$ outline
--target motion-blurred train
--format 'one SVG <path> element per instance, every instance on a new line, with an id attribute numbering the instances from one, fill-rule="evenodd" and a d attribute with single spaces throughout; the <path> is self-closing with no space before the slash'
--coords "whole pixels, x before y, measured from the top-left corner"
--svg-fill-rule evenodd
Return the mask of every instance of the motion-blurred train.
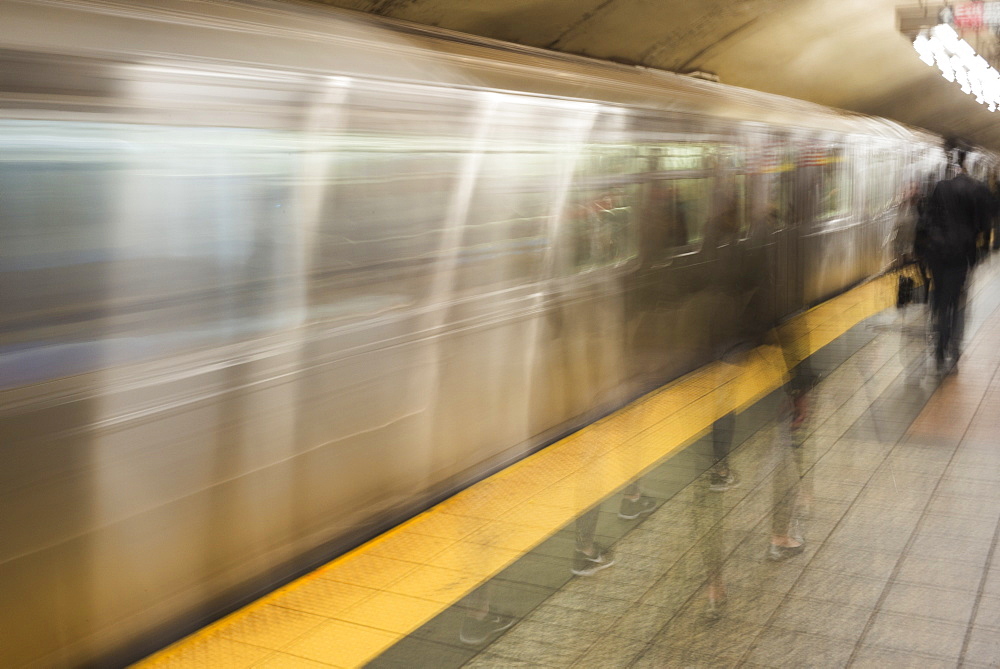
<path id="1" fill-rule="evenodd" d="M 5 0 L 0 21 L 0 491 L 0 666 L 119 664 L 171 639 L 648 390 L 699 366 L 786 317 L 882 271 L 891 259 L 886 243 L 908 190 L 945 166 L 939 138 L 883 120 L 665 73 L 573 57 L 307 5 L 256 1 Z"/>

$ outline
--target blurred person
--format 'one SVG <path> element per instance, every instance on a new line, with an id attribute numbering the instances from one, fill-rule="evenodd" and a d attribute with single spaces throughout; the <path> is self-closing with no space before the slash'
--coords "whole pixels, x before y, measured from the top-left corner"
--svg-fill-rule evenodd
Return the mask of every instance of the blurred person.
<path id="1" fill-rule="evenodd" d="M 772 481 L 772 500 L 771 537 L 766 556 L 769 561 L 780 561 L 803 554 L 806 544 L 799 521 L 809 513 L 812 500 L 811 490 L 807 487 L 804 438 L 809 411 L 809 392 L 816 381 L 806 361 L 796 366 L 791 373 L 791 379 L 786 386 L 786 397 L 779 420 L 779 435 L 775 443 L 776 466 Z"/>
<path id="2" fill-rule="evenodd" d="M 704 592 L 707 600 L 703 615 L 711 622 L 723 617 L 728 601 L 728 589 L 725 574 L 725 547 L 723 542 L 728 509 L 724 501 L 724 496 L 713 494 L 711 488 L 696 486 L 694 490 L 694 499 L 690 507 L 693 518 L 693 525 L 699 538 L 697 543 L 706 572 Z"/>
<path id="3" fill-rule="evenodd" d="M 920 222 L 923 229 L 918 232 L 921 246 L 920 254 L 926 258 L 934 283 L 931 305 L 934 329 L 936 334 L 935 361 L 939 373 L 957 371 L 964 325 L 965 287 L 970 270 L 978 260 L 978 240 L 989 231 L 992 205 L 988 188 L 967 173 L 964 166 L 966 154 L 965 150 L 956 150 L 957 175 L 936 184 L 931 196 L 928 215 Z"/>
<path id="4" fill-rule="evenodd" d="M 572 570 L 573 575 L 588 576 L 614 565 L 616 560 L 613 550 L 595 541 L 596 529 L 600 514 L 600 505 L 598 504 L 577 518 L 576 523 L 576 542 Z"/>
<path id="5" fill-rule="evenodd" d="M 736 472 L 729 466 L 729 454 L 731 450 L 734 437 L 736 422 L 736 412 L 730 412 L 713 423 L 712 431 L 713 456 L 715 463 L 709 474 L 709 489 L 713 492 L 724 492 L 739 485 L 739 478 Z"/>
<path id="6" fill-rule="evenodd" d="M 992 250 L 996 250 L 1000 249 L 1000 181 L 996 172 L 993 172 L 990 177 L 989 184 L 991 199 L 991 228 L 992 242 L 991 246 Z"/>
<path id="7" fill-rule="evenodd" d="M 459 638 L 462 643 L 470 645 L 478 645 L 494 639 L 512 626 L 517 620 L 510 614 L 496 611 L 493 602 L 495 598 L 495 586 L 492 579 L 468 596 L 464 604 L 466 612 L 459 634 Z"/>
<path id="8" fill-rule="evenodd" d="M 923 259 L 916 252 L 916 235 L 923 199 L 919 185 L 914 183 L 907 188 L 897 209 L 896 218 L 891 235 L 890 242 L 893 266 L 901 270 L 911 266 L 915 267 L 925 287 L 929 284 L 929 279 Z M 901 271 L 898 277 L 899 285 L 897 300 L 897 307 L 902 307 L 913 301 L 915 288 L 913 276 Z"/>

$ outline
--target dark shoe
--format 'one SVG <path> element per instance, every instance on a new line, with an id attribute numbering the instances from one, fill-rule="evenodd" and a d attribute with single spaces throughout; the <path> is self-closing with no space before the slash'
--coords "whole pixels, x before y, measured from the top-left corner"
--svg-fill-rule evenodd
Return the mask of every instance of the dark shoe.
<path id="1" fill-rule="evenodd" d="M 574 564 L 571 572 L 576 575 L 584 576 L 591 575 L 601 570 L 609 567 L 615 564 L 616 559 L 613 552 L 609 549 L 595 544 L 596 555 L 590 556 L 580 550 L 576 550 L 574 554 Z"/>
<path id="2" fill-rule="evenodd" d="M 510 628 L 515 622 L 514 618 L 509 615 L 490 612 L 484 619 L 480 620 L 470 616 L 466 616 L 460 632 L 459 638 L 462 643 L 473 645 L 480 644 Z"/>
<path id="3" fill-rule="evenodd" d="M 621 501 L 618 517 L 624 520 L 631 520 L 643 515 L 651 514 L 655 509 L 657 505 L 657 501 L 650 497 L 646 496 L 642 496 L 635 500 L 624 498 Z"/>
<path id="4" fill-rule="evenodd" d="M 710 476 L 710 483 L 709 490 L 715 492 L 724 492 L 739 485 L 739 478 L 732 470 L 725 474 L 712 473 Z"/>
<path id="5" fill-rule="evenodd" d="M 805 543 L 802 543 L 798 546 L 792 547 L 778 546 L 770 543 L 766 556 L 767 560 L 776 562 L 785 560 L 794 557 L 803 553 L 805 549 Z"/>

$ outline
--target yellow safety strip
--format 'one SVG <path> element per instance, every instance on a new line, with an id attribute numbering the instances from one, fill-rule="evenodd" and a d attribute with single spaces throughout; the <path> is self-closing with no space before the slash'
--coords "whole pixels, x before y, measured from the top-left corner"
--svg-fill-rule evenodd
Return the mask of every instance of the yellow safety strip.
<path id="1" fill-rule="evenodd" d="M 715 362 L 640 398 L 625 407 L 476 484 L 307 575 L 271 593 L 134 665 L 143 669 L 166 667 L 353 667 L 365 664 L 475 589 L 593 506 L 706 432 L 720 417 L 751 405 L 784 383 L 786 364 L 780 348 L 761 345 L 736 362 Z M 779 337 L 798 362 L 820 349 L 863 320 L 895 304 L 895 273 L 865 283 L 796 317 L 779 329 Z"/>

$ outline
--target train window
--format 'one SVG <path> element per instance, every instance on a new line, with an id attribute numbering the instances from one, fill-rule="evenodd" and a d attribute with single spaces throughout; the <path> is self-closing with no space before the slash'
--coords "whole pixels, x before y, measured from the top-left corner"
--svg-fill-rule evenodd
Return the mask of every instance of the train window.
<path id="1" fill-rule="evenodd" d="M 893 172 L 893 163 L 883 152 L 874 148 L 866 168 L 866 204 L 866 210 L 871 215 L 877 215 L 890 205 L 892 199 L 891 188 L 895 181 L 895 176 Z"/>
<path id="2" fill-rule="evenodd" d="M 29 377 L 13 376 L 14 382 L 86 372 L 101 366 L 168 354 L 185 348 L 226 343 L 272 330 L 296 317 L 289 275 L 291 236 L 288 232 L 289 175 L 295 149 L 268 131 L 93 123 L 0 121 L 0 226 L 6 234 L 0 253 L 0 273 L 22 285 L 15 293 L 0 291 L 7 343 L 32 342 L 6 358 L 16 367 L 18 356 L 47 355 L 56 364 L 20 366 Z"/>
<path id="3" fill-rule="evenodd" d="M 430 151 L 401 137 L 391 138 L 342 138 L 336 150 L 326 154 L 327 165 L 318 168 L 318 176 L 325 180 L 316 229 L 309 244 L 311 256 L 310 304 L 313 318 L 319 320 L 361 316 L 411 304 L 426 293 L 446 222 L 441 212 L 447 212 L 455 175 L 460 171 L 461 155 L 456 152 Z"/>
<path id="4" fill-rule="evenodd" d="M 653 171 L 670 172 L 703 170 L 708 167 L 715 150 L 716 146 L 712 144 L 697 142 L 676 142 L 656 146 L 651 149 L 655 162 L 651 166 Z"/>
<path id="5" fill-rule="evenodd" d="M 554 169 L 558 156 L 532 147 L 498 147 L 494 150 L 483 153 L 470 190 L 460 236 L 456 236 L 455 288 L 461 292 L 490 287 L 501 287 L 538 281 L 548 245 L 548 214 L 550 207 L 550 193 L 541 181 Z"/>
<path id="6" fill-rule="evenodd" d="M 748 201 L 747 196 L 747 175 L 739 174 L 726 179 L 727 185 L 717 192 L 719 210 L 717 215 L 718 227 L 718 242 L 720 246 L 748 238 L 749 232 L 749 218 L 747 210 Z"/>
<path id="7" fill-rule="evenodd" d="M 773 171 L 762 174 L 763 182 L 764 209 L 762 216 L 768 230 L 772 232 L 783 230 L 793 225 L 793 219 L 795 172 L 789 162 L 775 167 Z"/>
<path id="8" fill-rule="evenodd" d="M 637 252 L 634 236 L 634 204 L 638 191 L 638 185 L 619 185 L 577 190 L 570 194 L 563 222 L 570 243 L 574 269 L 578 271 L 622 263 L 635 256 Z"/>
<path id="9" fill-rule="evenodd" d="M 308 254 L 310 317 L 314 320 L 363 319 L 415 304 L 433 294 L 433 299 L 449 299 L 440 289 L 453 290 L 452 281 L 446 285 L 439 280 L 441 267 L 454 267 L 455 253 L 460 243 L 465 212 L 456 196 L 457 186 L 472 160 L 469 148 L 475 115 L 474 95 L 464 91 L 356 81 L 341 91 L 337 113 L 329 118 L 338 125 L 333 133 L 317 133 L 306 162 L 301 188 L 303 204 L 312 210 L 313 223 L 306 226 L 304 242 Z"/>
<path id="10" fill-rule="evenodd" d="M 751 181 L 750 212 L 750 223 L 753 228 L 762 232 L 778 232 L 793 225 L 793 205 L 796 175 L 795 166 L 795 158 L 787 143 L 781 137 L 766 137 L 764 143 L 757 148 L 753 155 L 754 174 Z"/>
<path id="11" fill-rule="evenodd" d="M 695 251 L 701 243 L 709 216 L 710 195 L 713 191 L 714 179 L 706 177 L 687 179 L 662 179 L 651 182 L 647 187 L 644 225 L 648 228 L 654 247 L 670 255 L 675 255 Z"/>
<path id="12" fill-rule="evenodd" d="M 826 220 L 843 217 L 849 213 L 851 200 L 851 182 L 849 172 L 841 154 L 838 152 L 827 156 L 822 162 L 819 183 L 819 219 Z"/>

